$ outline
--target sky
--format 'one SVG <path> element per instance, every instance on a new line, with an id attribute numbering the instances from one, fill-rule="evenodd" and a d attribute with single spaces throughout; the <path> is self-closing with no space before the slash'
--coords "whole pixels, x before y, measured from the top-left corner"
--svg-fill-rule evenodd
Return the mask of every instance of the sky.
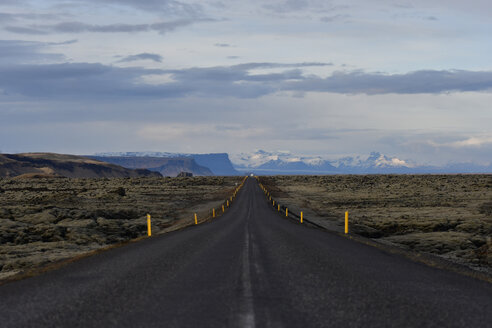
<path id="1" fill-rule="evenodd" d="M 484 0 L 355 0 L 333 1 L 325 0 L 211 1 L 139 0 L 0 0 L 0 151 L 4 153 L 45 151 L 78 154 L 127 151 L 151 151 L 201 153 L 215 152 L 246 153 L 259 149 L 289 151 L 302 155 L 317 155 L 330 159 L 376 151 L 416 163 L 437 165 L 468 162 L 485 165 L 492 163 L 492 3 Z"/>

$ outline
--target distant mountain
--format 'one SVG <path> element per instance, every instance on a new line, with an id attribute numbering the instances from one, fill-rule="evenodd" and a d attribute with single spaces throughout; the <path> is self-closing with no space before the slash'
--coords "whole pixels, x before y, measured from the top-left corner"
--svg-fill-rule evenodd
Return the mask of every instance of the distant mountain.
<path id="1" fill-rule="evenodd" d="M 337 169 L 329 162 L 319 157 L 305 157 L 293 155 L 289 152 L 268 152 L 263 150 L 259 150 L 251 154 L 243 153 L 232 158 L 237 169 L 244 172 L 248 172 L 250 171 L 259 174 L 324 174 L 337 173 Z"/>
<path id="2" fill-rule="evenodd" d="M 89 156 L 90 158 L 119 165 L 128 168 L 136 169 L 137 168 L 158 172 L 164 176 L 171 176 L 175 177 L 182 172 L 189 172 L 196 176 L 210 176 L 215 175 L 208 168 L 197 164 L 193 158 L 187 157 L 160 157 L 138 156 Z"/>
<path id="3" fill-rule="evenodd" d="M 21 154 L 0 154 L 0 177 L 14 177 L 18 176 L 33 177 L 54 177 L 59 176 L 73 178 L 94 178 L 133 177 L 162 177 L 159 173 L 143 169 L 136 170 L 125 168 L 120 166 L 99 161 L 80 156 L 49 153 L 25 153 Z"/>
<path id="4" fill-rule="evenodd" d="M 232 162 L 231 162 L 227 153 L 213 153 L 209 154 L 190 154 L 191 157 L 200 165 L 207 167 L 216 175 L 222 176 L 226 176 L 241 175 L 233 166 Z"/>
<path id="5" fill-rule="evenodd" d="M 334 160 L 327 160 L 317 156 L 299 156 L 286 151 L 270 152 L 259 150 L 252 153 L 244 153 L 233 156 L 233 162 L 237 170 L 244 172 L 253 172 L 257 174 L 373 174 L 418 174 L 431 173 L 435 174 L 444 173 L 492 173 L 492 165 L 486 166 L 482 166 L 470 163 L 459 163 L 451 164 L 439 167 L 438 166 L 418 165 L 410 161 L 384 155 L 378 152 L 372 152 L 368 157 L 362 156 L 345 157 Z"/>
<path id="6" fill-rule="evenodd" d="M 110 152 L 106 153 L 99 153 L 94 156 L 99 157 L 137 157 L 152 157 L 175 158 L 193 158 L 198 165 L 208 168 L 215 175 L 220 175 L 224 176 L 233 175 L 239 175 L 240 173 L 236 170 L 231 162 L 227 153 L 194 154 L 171 153 L 167 152 Z"/>
<path id="7" fill-rule="evenodd" d="M 348 173 L 378 173 L 382 174 L 387 173 L 410 173 L 416 170 L 416 166 L 415 165 L 395 157 L 389 157 L 378 152 L 372 152 L 366 159 L 360 156 L 352 157 L 345 157 L 332 162 L 336 167 L 339 172 Z"/>

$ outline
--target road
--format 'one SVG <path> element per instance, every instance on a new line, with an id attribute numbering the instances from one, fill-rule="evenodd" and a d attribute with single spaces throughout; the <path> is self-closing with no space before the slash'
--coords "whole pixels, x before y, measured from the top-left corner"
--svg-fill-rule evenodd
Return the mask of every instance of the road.
<path id="1" fill-rule="evenodd" d="M 249 178 L 228 211 L 214 221 L 128 245 L 92 256 L 39 276 L 0 286 L 0 327 L 492 327 L 492 284 L 450 272 L 433 268 L 339 236 L 304 226 L 283 218 L 270 207 L 255 179 Z"/>

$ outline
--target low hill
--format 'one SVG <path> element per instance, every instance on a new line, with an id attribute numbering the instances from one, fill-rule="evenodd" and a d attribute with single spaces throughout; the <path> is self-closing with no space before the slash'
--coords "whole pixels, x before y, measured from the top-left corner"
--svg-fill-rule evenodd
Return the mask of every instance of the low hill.
<path id="1" fill-rule="evenodd" d="M 161 177 L 159 173 L 143 169 L 135 170 L 126 168 L 116 165 L 99 161 L 85 157 L 72 155 L 48 153 L 25 153 L 21 154 L 0 154 L 0 177 L 14 177 L 18 176 L 29 177 L 50 177 L 59 176 L 71 178 L 104 178 L 123 177 L 143 177 L 147 176 L 154 177 Z"/>
<path id="2" fill-rule="evenodd" d="M 88 156 L 89 158 L 114 164 L 133 169 L 146 169 L 160 173 L 164 176 L 176 176 L 182 172 L 189 172 L 196 176 L 213 176 L 214 174 L 211 170 L 206 167 L 199 165 L 193 158 L 187 157 L 175 157 L 171 158 L 167 157 L 133 156 Z"/>

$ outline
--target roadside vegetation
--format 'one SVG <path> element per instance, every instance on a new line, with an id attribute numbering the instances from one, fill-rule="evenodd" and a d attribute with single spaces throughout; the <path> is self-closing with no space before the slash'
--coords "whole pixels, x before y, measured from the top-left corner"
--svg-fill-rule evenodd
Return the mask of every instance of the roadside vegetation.
<path id="1" fill-rule="evenodd" d="M 144 236 L 147 234 L 146 213 L 152 214 L 152 235 L 181 228 L 194 222 L 193 213 L 198 213 L 199 218 L 209 217 L 212 208 L 217 207 L 231 194 L 236 186 L 240 184 L 242 177 L 194 177 L 190 178 L 109 178 L 87 179 L 49 178 L 18 178 L 0 179 L 0 279 L 17 273 L 101 248 Z"/>
<path id="2" fill-rule="evenodd" d="M 307 216 L 330 229 L 342 231 L 345 211 L 349 211 L 350 232 L 413 251 L 431 253 L 482 271 L 492 272 L 492 175 L 334 175 L 332 176 L 284 176 L 262 177 L 262 182 L 279 202 L 304 211 Z"/>

